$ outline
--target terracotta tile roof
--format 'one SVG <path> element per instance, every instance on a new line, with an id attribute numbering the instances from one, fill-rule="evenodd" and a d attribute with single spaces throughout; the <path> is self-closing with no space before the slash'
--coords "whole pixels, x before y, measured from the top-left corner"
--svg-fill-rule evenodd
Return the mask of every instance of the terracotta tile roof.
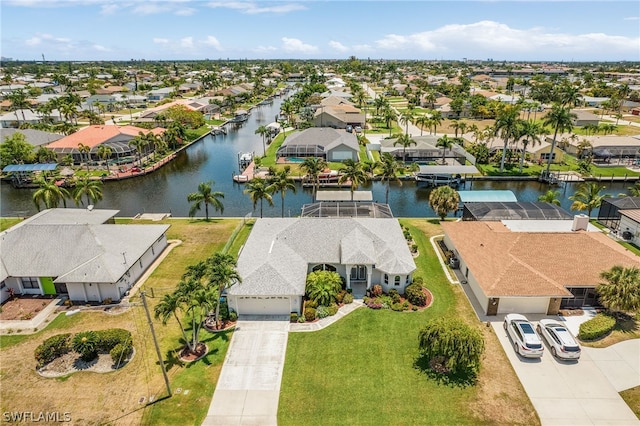
<path id="1" fill-rule="evenodd" d="M 444 222 L 442 227 L 453 243 L 458 254 L 468 266 L 484 292 L 488 297 L 513 296 L 547 296 L 560 297 L 569 294 L 565 287 L 578 286 L 594 286 L 601 282 L 600 273 L 616 265 L 640 267 L 640 258 L 618 244 L 600 232 L 542 233 L 528 232 L 512 232 L 500 222 L 466 222 Z"/>
<path id="2" fill-rule="evenodd" d="M 92 148 L 113 138 L 120 135 L 125 135 L 135 137 L 139 132 L 148 133 L 147 129 L 131 126 L 97 125 L 93 125 L 82 129 L 72 134 L 58 140 L 48 145 L 49 149 L 62 148 L 77 148 L 79 144 L 83 144 Z M 151 131 L 155 134 L 159 127 Z M 164 129 L 160 129 L 161 134 Z"/>

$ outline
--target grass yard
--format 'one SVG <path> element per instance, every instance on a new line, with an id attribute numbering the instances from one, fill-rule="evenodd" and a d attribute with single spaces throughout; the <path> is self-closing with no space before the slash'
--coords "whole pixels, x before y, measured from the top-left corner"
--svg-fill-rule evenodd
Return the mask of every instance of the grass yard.
<path id="1" fill-rule="evenodd" d="M 462 291 L 447 282 L 427 238 L 442 232 L 438 223 L 420 219 L 402 220 L 409 227 L 421 254 L 416 260 L 419 269 L 416 274 L 423 277 L 427 286 L 434 296 L 433 306 L 421 312 L 409 312 L 377 311 L 361 308 L 328 328 L 313 333 L 290 333 L 281 391 L 278 420 L 281 425 L 306 424 L 511 424 L 539 424 L 539 420 L 520 384 L 496 337 L 490 329 L 479 323 Z M 475 386 L 461 387 L 438 384 L 413 366 L 418 353 L 418 333 L 425 320 L 441 316 L 460 316 L 481 329 L 484 335 L 487 348 L 478 382 Z"/>
<path id="2" fill-rule="evenodd" d="M 1 232 L 7 229 L 24 220 L 23 218 L 0 218 L 0 232 Z"/>
<path id="3" fill-rule="evenodd" d="M 143 309 L 137 306 L 117 315 L 98 312 L 83 312 L 68 317 L 61 314 L 44 329 L 32 335 L 3 335 L 0 339 L 0 375 L 2 382 L 0 393 L 0 407 L 1 411 L 50 411 L 71 412 L 72 424 L 93 425 L 103 424 L 120 425 L 154 425 L 201 424 L 207 412 L 231 335 L 227 333 L 210 334 L 205 331 L 201 336 L 209 348 L 209 354 L 196 363 L 180 366 L 175 356 L 180 347 L 180 331 L 175 321 L 171 319 L 166 327 L 154 319 L 154 325 L 174 393 L 179 387 L 184 391 L 164 400 L 166 391 Z M 82 372 L 56 379 L 46 379 L 35 373 L 34 349 L 46 338 L 59 333 L 104 329 L 114 327 L 124 328 L 132 331 L 136 353 L 131 362 L 120 370 L 105 374 Z M 182 244 L 174 248 L 146 282 L 144 288 L 147 293 L 151 311 L 162 295 L 172 291 L 187 265 L 194 263 L 221 249 L 238 223 L 238 220 L 196 220 L 170 219 L 159 223 L 169 223 L 168 238 L 181 240 Z M 157 401 L 149 405 L 139 402 L 143 396 L 147 402 L 151 396 Z M 140 221 L 118 220 L 118 223 L 144 223 Z M 131 302 L 139 302 L 139 297 L 133 297 Z"/>
<path id="4" fill-rule="evenodd" d="M 640 386 L 638 386 L 633 388 L 620 392 L 620 395 L 634 412 L 640 420 Z"/>
<path id="5" fill-rule="evenodd" d="M 640 312 L 633 317 L 630 317 L 625 320 L 617 320 L 616 324 L 611 333 L 600 339 L 592 341 L 588 341 L 582 342 L 582 345 L 597 348 L 604 348 L 623 341 L 633 339 L 640 339 Z"/>

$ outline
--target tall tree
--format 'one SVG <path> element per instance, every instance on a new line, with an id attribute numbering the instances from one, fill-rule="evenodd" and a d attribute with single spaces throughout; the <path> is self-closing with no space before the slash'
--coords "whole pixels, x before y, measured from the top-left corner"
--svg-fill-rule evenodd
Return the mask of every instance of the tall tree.
<path id="1" fill-rule="evenodd" d="M 570 112 L 570 108 L 558 103 L 555 103 L 543 121 L 544 126 L 551 126 L 554 130 L 554 135 L 553 137 L 546 170 L 546 176 L 549 176 L 551 164 L 553 160 L 557 137 L 558 133 L 562 133 L 570 131 L 573 129 L 573 125 L 572 120 L 577 118 L 576 114 Z"/>
<path id="2" fill-rule="evenodd" d="M 188 194 L 187 199 L 188 202 L 192 203 L 189 213 L 189 217 L 194 217 L 196 212 L 200 210 L 203 203 L 205 207 L 206 222 L 209 220 L 209 205 L 212 205 L 216 211 L 218 210 L 223 214 L 224 208 L 221 199 L 224 198 L 224 192 L 214 191 L 211 189 L 216 182 L 210 181 L 206 182 L 201 182 L 198 186 L 197 192 Z"/>
<path id="3" fill-rule="evenodd" d="M 76 205 L 82 204 L 82 197 L 85 195 L 87 206 L 94 205 L 103 198 L 102 187 L 103 184 L 101 180 L 91 179 L 87 176 L 77 180 L 73 189 L 73 198 Z"/>
<path id="4" fill-rule="evenodd" d="M 400 165 L 396 159 L 388 152 L 384 152 L 381 156 L 381 160 L 380 165 L 382 170 L 380 175 L 382 182 L 387 182 L 386 186 L 385 197 L 385 203 L 388 204 L 389 202 L 389 192 L 391 179 L 395 181 L 402 185 L 401 181 L 397 175 L 400 168 Z"/>
<path id="5" fill-rule="evenodd" d="M 539 202 L 544 202 L 553 204 L 559 206 L 561 205 L 561 203 L 558 197 L 559 197 L 559 191 L 549 190 L 547 192 L 539 196 L 538 199 Z"/>
<path id="6" fill-rule="evenodd" d="M 272 190 L 265 179 L 258 177 L 251 180 L 247 183 L 246 188 L 243 192 L 248 195 L 253 203 L 254 210 L 259 200 L 260 204 L 260 217 L 263 218 L 263 201 L 266 200 L 270 206 L 274 206 L 272 195 Z"/>
<path id="7" fill-rule="evenodd" d="M 391 123 L 397 119 L 397 115 L 396 113 L 391 106 L 387 105 L 382 111 L 382 115 L 386 125 L 389 130 L 389 136 L 391 136 L 393 127 Z"/>
<path id="8" fill-rule="evenodd" d="M 231 255 L 222 253 L 216 253 L 208 259 L 207 258 L 209 286 L 211 286 L 216 296 L 215 301 L 215 309 L 214 318 L 217 330 L 221 328 L 219 314 L 221 297 L 224 290 L 241 281 L 241 277 L 236 270 L 236 261 Z"/>
<path id="9" fill-rule="evenodd" d="M 400 123 L 405 125 L 405 134 L 408 135 L 408 126 L 413 120 L 415 115 L 413 110 L 409 109 L 404 112 L 400 114 L 399 119 Z"/>
<path id="10" fill-rule="evenodd" d="M 90 157 L 91 147 L 87 145 L 80 143 L 79 143 L 77 148 L 80 154 L 81 160 L 82 161 L 84 156 L 85 158 L 86 156 L 86 161 L 87 173 L 89 173 L 89 169 Z"/>
<path id="11" fill-rule="evenodd" d="M 27 142 L 24 133 L 16 132 L 10 136 L 5 137 L 0 146 L 0 167 L 3 168 L 7 165 L 14 164 L 21 164 L 33 162 L 33 146 Z"/>
<path id="12" fill-rule="evenodd" d="M 460 198 L 457 191 L 449 186 L 445 185 L 433 189 L 429 195 L 429 205 L 436 213 L 440 218 L 443 221 L 447 214 L 458 209 L 460 202 Z"/>
<path id="13" fill-rule="evenodd" d="M 600 302 L 608 309 L 612 311 L 625 312 L 640 312 L 640 269 L 637 267 L 624 267 L 620 265 L 615 265 L 609 270 L 601 272 L 600 277 L 606 281 L 599 284 L 596 289 Z"/>
<path id="14" fill-rule="evenodd" d="M 314 185 L 313 188 L 313 196 L 315 201 L 315 196 L 317 192 L 319 184 L 319 176 L 327 166 L 326 162 L 323 158 L 319 157 L 306 157 L 301 165 L 301 169 L 312 181 Z"/>
<path id="15" fill-rule="evenodd" d="M 189 344 L 190 340 L 187 335 L 185 328 L 178 313 L 185 308 L 183 298 L 178 292 L 171 293 L 165 294 L 158 304 L 154 307 L 154 315 L 156 319 L 160 319 L 163 325 L 166 325 L 170 317 L 173 316 L 177 321 L 183 337 L 185 344 Z"/>
<path id="16" fill-rule="evenodd" d="M 338 182 L 341 184 L 348 182 L 350 182 L 351 201 L 353 202 L 354 192 L 361 184 L 365 183 L 368 179 L 367 175 L 362 168 L 361 164 L 351 159 L 344 160 L 345 167 L 340 170 L 340 176 Z"/>
<path id="17" fill-rule="evenodd" d="M 109 166 L 109 160 L 112 154 L 112 150 L 108 145 L 102 144 L 98 146 L 97 153 L 100 158 L 104 161 L 106 165 L 107 173 L 111 172 L 110 171 Z"/>
<path id="18" fill-rule="evenodd" d="M 41 177 L 34 182 L 38 184 L 38 189 L 33 194 L 32 199 L 39 212 L 41 208 L 41 202 L 48 209 L 58 207 L 61 201 L 66 208 L 66 199 L 70 197 L 69 191 L 65 188 L 56 185 L 54 179 L 48 179 L 44 177 Z"/>
<path id="19" fill-rule="evenodd" d="M 494 126 L 494 135 L 502 137 L 504 143 L 502 153 L 500 167 L 500 172 L 504 172 L 504 167 L 508 145 L 511 140 L 515 140 L 518 136 L 518 128 L 522 120 L 519 117 L 519 110 L 517 106 L 513 105 L 506 105 L 498 113 Z"/>
<path id="20" fill-rule="evenodd" d="M 294 193 L 296 193 L 296 186 L 293 180 L 290 176 L 290 170 L 288 166 L 283 169 L 276 172 L 277 173 L 269 179 L 270 191 L 274 193 L 276 192 L 280 192 L 282 204 L 281 205 L 282 212 L 281 213 L 281 217 L 284 217 L 284 212 L 285 198 L 286 192 L 290 190 Z"/>
<path id="21" fill-rule="evenodd" d="M 521 141 L 522 149 L 520 161 L 520 173 L 522 173 L 523 169 L 527 146 L 531 145 L 532 147 L 542 142 L 540 137 L 544 130 L 543 126 L 539 122 L 524 120 L 525 121 L 520 121 L 516 139 Z"/>
<path id="22" fill-rule="evenodd" d="M 257 134 L 261 135 L 262 139 L 263 149 L 263 156 L 266 155 L 266 143 L 265 145 L 266 136 L 270 133 L 270 129 L 267 127 L 263 125 L 261 125 L 255 130 L 255 134 Z"/>
<path id="23" fill-rule="evenodd" d="M 408 134 L 401 134 L 401 136 L 400 134 L 395 142 L 394 140 L 393 146 L 400 145 L 403 147 L 403 161 L 406 162 L 406 148 L 411 146 L 412 145 L 417 145 L 416 141 L 411 138 Z"/>
<path id="24" fill-rule="evenodd" d="M 601 194 L 601 191 L 606 188 L 597 182 L 586 182 L 581 184 L 578 189 L 569 199 L 573 201 L 572 205 L 570 207 L 571 210 L 585 210 L 588 212 L 588 216 L 591 217 L 592 210 L 599 208 L 603 199 L 610 197 L 610 194 Z"/>
<path id="25" fill-rule="evenodd" d="M 445 158 L 446 150 L 451 148 L 453 145 L 455 141 L 454 139 L 450 138 L 446 135 L 441 136 L 443 137 L 438 138 L 436 143 L 436 147 L 441 147 L 442 149 L 442 165 L 446 164 Z"/>

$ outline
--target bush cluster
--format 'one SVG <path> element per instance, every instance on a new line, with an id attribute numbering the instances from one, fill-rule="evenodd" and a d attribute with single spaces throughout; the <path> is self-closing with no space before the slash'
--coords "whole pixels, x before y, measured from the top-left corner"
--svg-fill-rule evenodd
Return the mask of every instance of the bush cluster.
<path id="1" fill-rule="evenodd" d="M 337 304 L 334 303 L 327 307 L 327 310 L 329 314 L 329 316 L 331 316 L 335 315 L 338 311 L 339 308 Z"/>
<path id="2" fill-rule="evenodd" d="M 109 352 L 109 353 L 114 364 L 118 367 L 132 354 L 133 350 L 133 346 L 131 340 L 127 341 L 116 344 Z"/>
<path id="3" fill-rule="evenodd" d="M 580 327 L 578 337 L 582 340 L 594 340 L 604 336 L 613 330 L 616 324 L 615 318 L 609 315 L 601 313 L 596 315 L 595 317 L 581 324 Z"/>
<path id="4" fill-rule="evenodd" d="M 380 284 L 376 284 L 372 286 L 371 290 L 371 294 L 373 297 L 377 297 L 382 295 L 383 293 L 382 287 Z"/>
<path id="5" fill-rule="evenodd" d="M 329 312 L 326 306 L 318 306 L 316 313 L 317 318 L 321 319 L 329 316 Z"/>
<path id="6" fill-rule="evenodd" d="M 73 337 L 72 344 L 73 350 L 79 353 L 82 360 L 87 361 L 91 361 L 98 357 L 98 352 L 98 338 L 96 332 L 92 331 L 87 331 L 78 333 Z"/>
<path id="7" fill-rule="evenodd" d="M 350 293 L 348 293 L 344 295 L 343 302 L 344 304 L 348 304 L 353 303 L 353 301 L 354 299 L 352 294 Z"/>
<path id="8" fill-rule="evenodd" d="M 294 323 L 298 321 L 298 314 L 294 312 L 293 311 L 290 315 L 290 322 Z"/>
<path id="9" fill-rule="evenodd" d="M 307 307 L 304 312 L 304 317 L 306 321 L 310 322 L 315 320 L 316 318 L 316 310 L 315 308 Z"/>
<path id="10" fill-rule="evenodd" d="M 411 304 L 418 306 L 425 306 L 427 299 L 425 295 L 422 290 L 422 286 L 414 281 L 415 282 L 406 287 L 405 292 L 406 297 Z"/>
<path id="11" fill-rule="evenodd" d="M 55 335 L 43 341 L 36 349 L 34 354 L 39 367 L 41 367 L 58 357 L 68 353 L 71 349 L 70 340 L 71 336 L 70 332 L 65 334 Z"/>
<path id="12" fill-rule="evenodd" d="M 131 342 L 132 338 L 131 334 L 128 330 L 122 329 L 108 329 L 104 330 L 100 330 L 95 332 L 97 338 L 96 345 L 96 351 L 106 353 L 111 351 L 114 347 L 120 343 Z"/>

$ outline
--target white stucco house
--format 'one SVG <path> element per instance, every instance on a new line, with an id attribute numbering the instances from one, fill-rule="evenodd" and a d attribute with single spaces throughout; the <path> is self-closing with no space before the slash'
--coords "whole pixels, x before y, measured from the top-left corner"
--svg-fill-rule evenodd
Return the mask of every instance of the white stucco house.
<path id="1" fill-rule="evenodd" d="M 16 294 L 51 295 L 65 295 L 72 301 L 87 302 L 103 302 L 108 299 L 119 301 L 167 246 L 166 232 L 170 225 L 118 225 L 113 223 L 118 210 L 56 209 L 45 210 L 0 233 L 0 301 L 8 299 L 10 287 Z"/>
<path id="2" fill-rule="evenodd" d="M 397 219 L 384 218 L 266 218 L 257 220 L 238 258 L 237 270 L 243 281 L 227 289 L 228 306 L 240 315 L 288 315 L 293 312 L 301 313 L 307 275 L 312 271 L 323 270 L 335 271 L 343 277 L 347 288 L 352 290 L 353 294 L 361 297 L 372 285 L 381 284 L 385 292 L 395 288 L 400 294 L 412 280 L 412 275 L 416 267 Z"/>
<path id="3" fill-rule="evenodd" d="M 356 134 L 343 130 L 326 127 L 312 127 L 289 135 L 277 150 L 276 157 L 311 157 L 309 156 L 321 157 L 330 162 L 332 161 L 337 162 L 349 159 L 354 161 L 358 161 L 359 151 L 359 146 Z"/>
<path id="4" fill-rule="evenodd" d="M 589 306 L 597 306 L 598 302 L 595 290 L 601 281 L 600 273 L 616 265 L 640 267 L 640 258 L 591 225 L 586 215 L 580 215 L 571 220 L 507 220 L 491 222 L 467 221 L 442 223 L 445 244 L 459 260 L 460 273 L 464 278 L 463 285 L 469 288 L 487 315 L 514 313 L 534 313 L 554 315 L 562 308 Z"/>

